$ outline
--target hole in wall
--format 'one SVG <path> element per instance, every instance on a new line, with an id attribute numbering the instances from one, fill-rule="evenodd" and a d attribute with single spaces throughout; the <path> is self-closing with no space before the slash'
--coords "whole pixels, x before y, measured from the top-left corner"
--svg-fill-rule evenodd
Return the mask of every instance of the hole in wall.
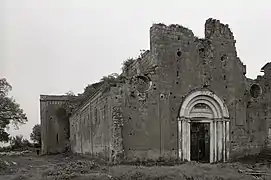
<path id="1" fill-rule="evenodd" d="M 204 58 L 205 56 L 205 49 L 203 48 L 199 48 L 198 50 L 200 58 Z M 206 64 L 206 62 L 204 61 L 202 62 Z"/>
<path id="2" fill-rule="evenodd" d="M 135 98 L 136 97 L 134 92 L 133 90 L 130 94 L 131 97 Z"/>
<path id="3" fill-rule="evenodd" d="M 227 54 L 226 56 L 225 54 L 221 56 L 221 61 L 224 62 L 227 58 Z"/>
<path id="4" fill-rule="evenodd" d="M 153 84 L 153 89 L 156 90 L 156 84 Z"/>
<path id="5" fill-rule="evenodd" d="M 179 71 L 177 71 L 177 77 L 179 77 Z"/>
<path id="6" fill-rule="evenodd" d="M 179 84 L 177 80 L 176 84 Z"/>
<path id="7" fill-rule="evenodd" d="M 177 56 L 180 57 L 182 53 L 181 52 L 179 49 L 177 52 Z"/>
<path id="8" fill-rule="evenodd" d="M 198 51 L 201 53 L 205 52 L 204 51 L 204 48 L 200 48 Z"/>
<path id="9" fill-rule="evenodd" d="M 250 94 L 253 98 L 257 98 L 261 95 L 262 91 L 261 87 L 257 84 L 253 84 L 250 88 Z"/>
<path id="10" fill-rule="evenodd" d="M 207 88 L 208 87 L 208 83 L 205 83 L 203 86 L 203 88 Z"/>
<path id="11" fill-rule="evenodd" d="M 179 35 L 177 39 L 180 40 L 181 38 Z"/>
<path id="12" fill-rule="evenodd" d="M 224 74 L 223 79 L 226 80 L 226 75 L 225 76 Z"/>
<path id="13" fill-rule="evenodd" d="M 56 139 L 57 144 L 59 140 L 59 138 L 58 134 L 57 132 Z"/>

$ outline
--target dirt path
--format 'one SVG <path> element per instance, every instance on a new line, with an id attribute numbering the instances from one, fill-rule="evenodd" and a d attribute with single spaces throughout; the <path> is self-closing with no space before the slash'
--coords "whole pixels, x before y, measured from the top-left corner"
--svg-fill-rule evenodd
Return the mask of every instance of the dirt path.
<path id="1" fill-rule="evenodd" d="M 134 179 L 132 180 L 141 179 L 157 180 L 159 179 L 163 180 L 170 179 L 190 179 L 188 180 L 198 179 L 235 180 L 233 179 L 244 180 L 257 179 L 255 174 L 253 176 L 244 174 L 249 174 L 247 170 L 249 166 L 239 163 L 217 164 L 212 165 L 208 164 L 187 163 L 176 166 L 155 166 L 151 167 L 135 166 L 122 165 L 120 166 L 114 166 L 110 167 L 100 162 L 94 161 L 92 159 L 75 156 L 65 156 L 61 155 L 51 156 L 39 156 L 32 154 L 28 155 L 20 156 L 7 156 L 1 157 L 0 180 L 41 180 L 45 179 L 49 180 L 60 179 L 69 179 L 82 180 L 95 179 L 99 180 L 104 179 Z M 269 173 L 271 174 L 270 169 L 265 165 L 258 165 L 254 165 L 254 170 L 258 168 L 258 174 Z M 260 176 L 258 179 L 271 179 L 271 176 Z M 259 171 L 260 168 L 263 171 Z"/>

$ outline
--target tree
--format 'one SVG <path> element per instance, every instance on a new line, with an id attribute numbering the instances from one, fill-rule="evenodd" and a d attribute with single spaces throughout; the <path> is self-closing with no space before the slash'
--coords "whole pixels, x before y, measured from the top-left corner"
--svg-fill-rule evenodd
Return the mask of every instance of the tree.
<path id="1" fill-rule="evenodd" d="M 36 124 L 32 129 L 32 133 L 30 134 L 30 138 L 33 142 L 38 143 L 39 147 L 41 144 L 41 128 L 40 124 Z"/>
<path id="2" fill-rule="evenodd" d="M 124 72 L 128 70 L 132 65 L 135 61 L 135 59 L 131 58 L 129 58 L 123 62 L 122 65 L 122 71 Z"/>
<path id="3" fill-rule="evenodd" d="M 24 139 L 22 135 L 16 135 L 18 136 L 12 137 L 10 139 L 10 145 L 13 150 L 19 149 L 22 148 L 26 148 L 31 146 L 31 143 L 26 139 Z"/>
<path id="4" fill-rule="evenodd" d="M 26 115 L 20 107 L 12 97 L 8 97 L 8 92 L 12 90 L 12 86 L 9 84 L 5 78 L 1 78 L 3 79 L 0 79 L 0 141 L 3 142 L 8 142 L 9 140 L 9 135 L 6 131 L 10 124 L 13 124 L 15 128 L 19 128 L 19 125 L 27 123 L 27 119 Z"/>

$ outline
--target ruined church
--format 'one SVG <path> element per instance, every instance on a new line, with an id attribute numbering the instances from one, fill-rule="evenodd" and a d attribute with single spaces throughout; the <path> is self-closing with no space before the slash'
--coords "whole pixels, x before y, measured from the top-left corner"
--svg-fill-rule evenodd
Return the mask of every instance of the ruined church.
<path id="1" fill-rule="evenodd" d="M 190 29 L 177 25 L 154 24 L 150 29 L 150 49 L 141 54 L 138 59 L 134 60 L 121 74 L 122 80 L 109 87 L 102 84 L 98 85 L 95 91 L 82 102 L 78 103 L 80 98 L 73 96 L 40 95 L 40 109 L 42 133 L 42 154 L 59 153 L 69 150 L 75 153 L 92 155 L 102 157 L 108 161 L 115 162 L 164 158 L 212 163 L 213 162 L 224 162 L 237 157 L 256 154 L 271 147 L 271 62 L 264 65 L 261 70 L 264 74 L 254 79 L 246 78 L 246 68 L 237 55 L 234 36 L 228 25 L 214 19 L 208 19 L 205 23 L 205 35 L 203 39 L 196 37 Z"/>

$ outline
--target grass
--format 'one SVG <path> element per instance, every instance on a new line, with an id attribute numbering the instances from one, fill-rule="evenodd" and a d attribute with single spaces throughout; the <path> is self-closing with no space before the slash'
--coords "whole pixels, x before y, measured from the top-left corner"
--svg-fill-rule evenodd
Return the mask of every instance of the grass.
<path id="1" fill-rule="evenodd" d="M 270 172 L 269 164 L 247 164 L 239 162 L 210 164 L 202 164 L 194 162 L 188 162 L 176 165 L 168 166 L 170 165 L 164 166 L 161 164 L 149 164 L 147 163 L 139 165 L 133 165 L 129 164 L 114 166 L 110 166 L 96 159 L 73 155 L 66 156 L 62 155 L 40 156 L 33 154 L 21 156 L 7 156 L 1 157 L 0 170 L 0 180 L 20 180 L 28 179 L 26 180 L 64 179 L 87 180 L 91 179 L 96 180 L 108 179 L 119 180 L 171 180 L 175 179 L 182 180 L 235 180 L 251 180 L 256 178 L 253 176 L 238 172 L 239 169 L 255 168 Z M 271 177 L 262 177 L 262 179 L 271 179 Z M 2 168 L 1 166 L 6 166 Z"/>

